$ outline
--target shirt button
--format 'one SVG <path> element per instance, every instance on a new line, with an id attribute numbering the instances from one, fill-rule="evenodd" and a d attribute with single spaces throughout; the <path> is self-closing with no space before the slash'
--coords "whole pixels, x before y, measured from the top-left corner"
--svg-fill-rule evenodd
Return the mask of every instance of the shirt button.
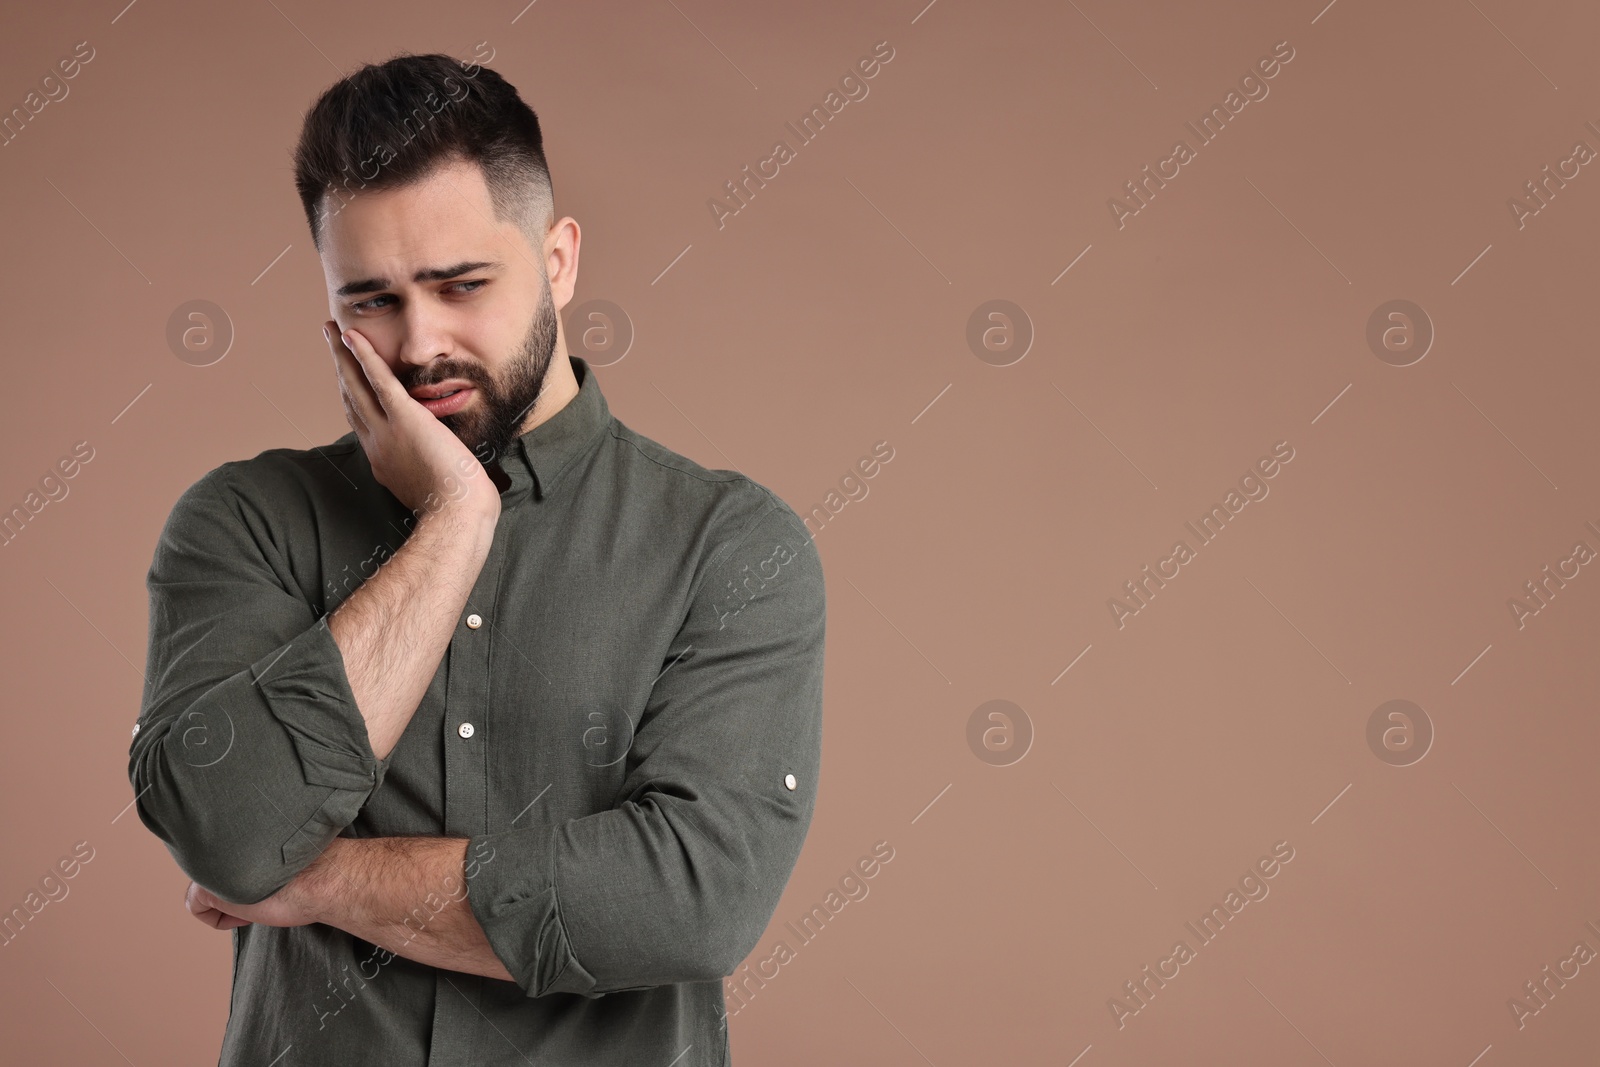
<path id="1" fill-rule="evenodd" d="M 797 782 L 795 777 L 792 773 L 784 775 L 784 784 L 787 789 L 792 790 L 796 788 Z"/>
<path id="2" fill-rule="evenodd" d="M 141 724 L 137 723 L 132 727 L 132 732 L 131 736 L 136 737 L 141 728 Z"/>
<path id="3" fill-rule="evenodd" d="M 465 739 L 473 736 L 475 732 L 475 728 L 471 722 L 463 722 L 458 728 L 458 732 L 459 736 Z"/>
<path id="4" fill-rule="evenodd" d="M 482 619 L 478 614 L 474 613 L 468 616 L 466 620 L 466 625 L 471 629 L 478 629 L 482 624 Z"/>

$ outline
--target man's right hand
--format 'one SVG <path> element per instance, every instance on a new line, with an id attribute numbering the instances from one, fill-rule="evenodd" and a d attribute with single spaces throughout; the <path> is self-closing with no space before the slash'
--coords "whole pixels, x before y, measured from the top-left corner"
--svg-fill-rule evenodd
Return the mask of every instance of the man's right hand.
<path id="1" fill-rule="evenodd" d="M 493 521 L 499 516 L 500 493 L 478 459 L 450 429 L 405 391 L 390 368 L 363 335 L 352 328 L 342 338 L 336 321 L 325 322 L 324 333 L 332 350 L 347 420 L 357 435 L 377 481 L 414 513 L 434 511 L 449 506 Z"/>

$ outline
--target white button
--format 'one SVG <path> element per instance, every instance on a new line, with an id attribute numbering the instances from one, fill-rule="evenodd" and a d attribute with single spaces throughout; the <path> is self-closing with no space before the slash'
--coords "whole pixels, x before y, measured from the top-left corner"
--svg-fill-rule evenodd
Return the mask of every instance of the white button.
<path id="1" fill-rule="evenodd" d="M 469 615 L 466 620 L 467 626 L 472 629 L 478 629 L 482 624 L 482 619 L 478 614 L 474 613 Z"/>
<path id="2" fill-rule="evenodd" d="M 132 735 L 130 736 L 136 737 L 142 725 L 136 722 L 132 729 Z"/>
<path id="3" fill-rule="evenodd" d="M 458 728 L 458 734 L 463 738 L 470 738 L 474 735 L 475 727 L 469 722 L 463 722 Z"/>
<path id="4" fill-rule="evenodd" d="M 784 783 L 787 789 L 794 790 L 797 784 L 795 776 L 791 773 L 784 776 Z"/>

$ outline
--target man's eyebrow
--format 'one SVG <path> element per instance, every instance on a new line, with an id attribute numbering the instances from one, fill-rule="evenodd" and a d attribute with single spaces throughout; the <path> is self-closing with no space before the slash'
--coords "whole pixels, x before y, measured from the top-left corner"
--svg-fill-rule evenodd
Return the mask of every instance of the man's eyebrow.
<path id="1" fill-rule="evenodd" d="M 495 261 L 465 261 L 449 267 L 424 269 L 415 274 L 413 280 L 418 283 L 450 279 L 479 270 L 504 270 L 503 264 Z M 387 277 L 375 277 L 347 283 L 337 289 L 335 295 L 341 297 L 376 292 L 389 288 L 393 285 Z"/>

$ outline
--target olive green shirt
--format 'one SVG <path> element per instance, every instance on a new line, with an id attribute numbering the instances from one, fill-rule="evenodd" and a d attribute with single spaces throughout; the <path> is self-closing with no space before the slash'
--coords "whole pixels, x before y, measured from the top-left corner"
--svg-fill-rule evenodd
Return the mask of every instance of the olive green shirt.
<path id="1" fill-rule="evenodd" d="M 509 480 L 490 550 L 428 690 L 389 757 L 376 759 L 327 616 L 405 542 L 418 518 L 376 481 L 354 432 L 318 449 L 273 449 L 211 469 L 180 496 L 161 533 L 147 577 L 150 611 L 147 678 L 128 763 L 139 815 L 190 878 L 229 901 L 254 904 L 284 886 L 336 837 L 428 835 L 469 839 L 463 872 L 412 911 L 413 931 L 462 893 L 514 982 L 424 966 L 325 924 L 234 929 L 232 994 L 221 1067 L 376 1064 L 388 1067 L 511 1064 L 685 1067 L 730 1065 L 723 984 L 762 936 L 797 859 L 813 813 L 820 762 L 825 600 L 820 556 L 798 515 L 771 491 L 738 472 L 708 469 L 627 428 L 613 416 L 586 361 L 570 357 L 581 389 L 562 410 L 519 438 L 502 463 Z"/>

